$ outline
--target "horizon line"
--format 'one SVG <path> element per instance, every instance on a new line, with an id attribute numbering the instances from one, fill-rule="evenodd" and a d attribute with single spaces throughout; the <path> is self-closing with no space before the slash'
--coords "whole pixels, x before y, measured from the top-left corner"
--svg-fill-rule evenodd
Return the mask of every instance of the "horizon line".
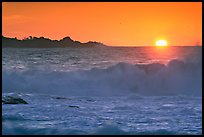
<path id="1" fill-rule="evenodd" d="M 129 48 L 134 47 L 155 47 L 155 45 L 150 45 L 140 46 L 142 45 L 135 46 L 137 45 L 132 46 L 126 45 L 128 46 L 124 45 L 107 45 L 102 42 L 89 40 L 90 41 L 88 41 L 84 43 L 90 42 L 94 42 L 101 43 L 108 47 L 131 47 Z M 69 38 L 74 41 L 78 41 L 79 40 L 74 40 L 69 36 L 64 36 L 63 38 L 59 39 L 53 39 L 46 37 L 42 36 L 38 37 L 36 36 L 30 36 L 23 38 L 25 39 L 20 39 L 16 37 L 12 37 L 6 36 L 2 34 L 2 37 L 9 38 L 11 38 L 19 40 L 23 40 L 30 37 L 35 38 L 33 37 L 38 38 L 42 38 L 40 37 L 45 38 L 55 41 L 57 40 L 58 41 L 68 37 Z M 171 45 L 167 46 L 168 47 L 202 47 L 202 45 L 181 45 L 180 46 L 176 45 L 172 46 L 174 45 L 169 46 Z"/>

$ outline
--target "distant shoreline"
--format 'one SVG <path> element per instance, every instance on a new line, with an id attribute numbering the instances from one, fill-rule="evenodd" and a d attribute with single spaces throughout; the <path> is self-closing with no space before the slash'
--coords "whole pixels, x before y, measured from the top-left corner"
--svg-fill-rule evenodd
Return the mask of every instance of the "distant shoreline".
<path id="1" fill-rule="evenodd" d="M 39 47 L 41 48 L 37 47 L 19 47 L 21 48 L 17 47 L 2 47 L 2 49 L 56 49 L 60 48 L 58 49 L 62 48 L 62 49 L 64 48 L 68 49 L 66 48 L 76 49 L 87 48 L 85 49 L 90 48 L 90 49 L 97 48 L 109 48 L 107 49 L 114 48 L 122 48 L 120 49 L 127 48 L 157 48 L 154 46 L 131 46 L 133 47 L 127 46 L 128 47 L 124 46 L 101 46 L 89 47 L 81 46 L 75 47 L 71 46 L 73 47 Z M 202 48 L 202 46 L 170 46 L 166 49 L 171 48 Z"/>
<path id="2" fill-rule="evenodd" d="M 75 41 L 70 38 L 71 37 L 66 37 L 60 40 L 52 40 L 48 38 L 40 37 L 35 37 L 29 36 L 29 37 L 22 40 L 20 40 L 16 38 L 11 38 L 2 36 L 2 48 L 58 48 L 75 47 L 73 48 L 82 47 L 95 47 L 108 46 L 104 44 L 103 43 L 94 41 L 90 41 L 85 43 L 83 43 L 79 41 Z"/>
<path id="3" fill-rule="evenodd" d="M 52 40 L 48 38 L 40 37 L 35 37 L 29 36 L 29 37 L 22 40 L 20 40 L 16 38 L 11 38 L 2 36 L 2 48 L 86 48 L 101 47 L 126 48 L 142 48 L 147 47 L 151 48 L 156 46 L 114 46 L 106 45 L 100 42 L 92 41 L 88 41 L 90 42 L 83 43 L 79 41 L 75 41 L 70 38 L 71 37 L 66 37 L 60 40 Z M 202 45 L 197 45 L 193 46 L 169 46 L 166 48 L 175 47 L 202 47 Z"/>

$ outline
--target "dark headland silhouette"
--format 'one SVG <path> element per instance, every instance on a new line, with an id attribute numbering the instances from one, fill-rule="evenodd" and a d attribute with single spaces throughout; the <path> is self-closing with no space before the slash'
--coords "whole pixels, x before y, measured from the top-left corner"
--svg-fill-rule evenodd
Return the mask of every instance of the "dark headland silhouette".
<path id="1" fill-rule="evenodd" d="M 72 47 L 90 47 L 107 46 L 102 43 L 93 41 L 91 41 L 84 43 L 80 43 L 82 42 L 72 40 L 70 37 L 66 37 L 60 40 L 52 40 L 48 38 L 40 37 L 35 37 L 29 36 L 29 37 L 22 40 L 20 40 L 16 38 L 10 38 L 2 36 L 2 47 L 5 48 L 7 47 L 12 48 L 58 48 L 63 47 L 61 48 Z"/>

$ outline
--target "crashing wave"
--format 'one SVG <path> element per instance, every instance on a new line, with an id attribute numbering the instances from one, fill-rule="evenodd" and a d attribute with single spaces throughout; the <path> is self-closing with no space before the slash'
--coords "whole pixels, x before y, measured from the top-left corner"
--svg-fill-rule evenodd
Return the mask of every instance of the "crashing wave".
<path id="1" fill-rule="evenodd" d="M 94 96 L 98 96 L 123 95 L 131 93 L 135 94 L 156 96 L 163 95 L 182 95 L 180 94 L 195 96 L 200 96 L 202 93 L 202 68 L 201 64 L 197 63 L 193 63 L 185 62 L 178 60 L 171 60 L 167 65 L 156 63 L 143 65 L 137 64 L 119 63 L 115 65 L 105 69 L 100 69 L 96 68 L 89 70 L 84 70 L 72 72 L 55 72 L 57 71 L 50 72 L 31 70 L 23 72 L 11 72 L 3 70 L 2 74 L 3 74 L 2 80 L 3 88 L 2 87 L 3 92 L 13 92 L 17 91 L 29 93 L 41 93 L 67 96 L 72 95 L 76 96 L 80 95 L 87 96 L 91 95 Z"/>

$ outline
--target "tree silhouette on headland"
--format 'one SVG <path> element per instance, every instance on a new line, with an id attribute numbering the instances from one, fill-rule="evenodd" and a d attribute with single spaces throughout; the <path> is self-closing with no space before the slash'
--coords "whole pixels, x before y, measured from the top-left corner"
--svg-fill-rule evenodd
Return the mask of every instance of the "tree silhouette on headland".
<path id="1" fill-rule="evenodd" d="M 2 36 L 2 47 L 8 47 L 21 48 L 19 47 L 28 48 L 55 48 L 64 47 L 62 48 L 69 47 L 91 47 L 102 46 L 106 46 L 102 43 L 94 41 L 90 41 L 85 43 L 80 43 L 82 42 L 72 40 L 70 37 L 66 37 L 60 40 L 52 40 L 48 38 L 40 37 L 34 37 L 30 36 L 21 40 L 20 40 L 16 38 L 10 38 Z"/>

